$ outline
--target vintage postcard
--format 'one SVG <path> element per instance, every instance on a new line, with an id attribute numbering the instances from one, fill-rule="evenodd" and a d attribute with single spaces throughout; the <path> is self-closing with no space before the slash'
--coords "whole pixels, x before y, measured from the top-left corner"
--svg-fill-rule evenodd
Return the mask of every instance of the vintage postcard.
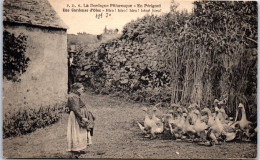
<path id="1" fill-rule="evenodd" d="M 257 159 L 257 105 L 258 7 L 257 1 L 237 1 L 149 0 L 31 0 L 3 0 L 3 95 L 2 99 L 3 135 L 3 158 L 29 158 L 40 159 L 45 158 L 130 159 Z"/>

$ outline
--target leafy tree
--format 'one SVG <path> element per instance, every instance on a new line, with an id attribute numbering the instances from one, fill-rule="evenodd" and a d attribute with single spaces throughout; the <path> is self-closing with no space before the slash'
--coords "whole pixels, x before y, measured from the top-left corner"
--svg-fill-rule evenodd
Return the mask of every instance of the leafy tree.
<path id="1" fill-rule="evenodd" d="M 171 1 L 170 10 L 172 13 L 176 12 L 177 7 L 178 9 L 179 4 L 180 3 L 178 3 L 174 0 Z"/>
<path id="2" fill-rule="evenodd" d="M 105 26 L 103 33 L 106 34 L 108 31 L 107 27 Z"/>

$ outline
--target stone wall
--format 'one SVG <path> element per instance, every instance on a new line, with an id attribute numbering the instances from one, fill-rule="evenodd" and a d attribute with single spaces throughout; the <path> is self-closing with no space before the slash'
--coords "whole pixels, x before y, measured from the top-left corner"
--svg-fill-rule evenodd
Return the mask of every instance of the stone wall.
<path id="1" fill-rule="evenodd" d="M 15 25 L 9 25 L 5 24 L 4 29 L 11 33 L 15 34 L 17 36 L 21 33 L 28 36 L 27 41 L 28 46 L 25 55 L 30 58 L 29 64 L 26 72 L 21 75 L 21 82 L 13 82 L 3 79 L 3 103 L 4 111 L 12 110 L 23 106 L 35 107 L 42 106 L 47 106 L 62 103 L 66 101 L 67 89 L 68 76 L 67 61 L 67 35 L 65 30 L 51 29 L 34 27 Z"/>

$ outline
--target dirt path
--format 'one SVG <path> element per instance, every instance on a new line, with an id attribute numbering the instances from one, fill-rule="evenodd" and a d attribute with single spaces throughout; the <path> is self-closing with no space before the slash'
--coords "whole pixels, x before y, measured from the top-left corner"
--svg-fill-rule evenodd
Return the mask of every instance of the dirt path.
<path id="1" fill-rule="evenodd" d="M 252 158 L 256 157 L 257 145 L 252 143 L 228 143 L 211 147 L 203 146 L 196 143 L 192 143 L 159 138 L 152 140 L 145 138 L 141 135 L 138 127 L 135 122 L 135 120 L 142 120 L 144 115 L 140 109 L 141 104 L 134 103 L 129 103 L 119 99 L 107 96 L 86 94 L 84 100 L 92 106 L 91 109 L 94 115 L 97 117 L 92 146 L 88 147 L 86 154 L 80 156 L 80 158 L 161 158 L 166 159 L 173 158 L 220 158 L 224 159 L 229 158 Z M 45 128 L 39 129 L 33 133 L 19 137 L 4 139 L 3 142 L 3 155 L 7 158 L 69 158 L 69 153 L 66 152 L 66 131 L 68 114 L 64 114 L 63 118 L 57 123 L 51 126 Z"/>

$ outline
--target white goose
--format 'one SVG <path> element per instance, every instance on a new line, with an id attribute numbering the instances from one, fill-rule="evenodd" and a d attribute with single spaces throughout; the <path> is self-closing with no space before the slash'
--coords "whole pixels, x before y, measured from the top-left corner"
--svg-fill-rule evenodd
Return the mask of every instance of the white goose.
<path id="1" fill-rule="evenodd" d="M 194 112 L 197 116 L 194 126 L 194 129 L 199 137 L 201 137 L 202 132 L 206 132 L 205 131 L 208 127 L 209 126 L 205 124 L 207 123 L 201 121 L 201 115 L 199 111 L 197 110 Z"/>
<path id="2" fill-rule="evenodd" d="M 151 129 L 151 138 L 155 138 L 157 136 L 154 134 L 158 133 L 162 133 L 164 129 L 164 126 L 162 121 L 157 116 L 156 118 L 156 113 L 158 110 L 155 106 L 152 110 L 153 112 L 151 122 L 152 120 Z"/>
<path id="3" fill-rule="evenodd" d="M 200 112 L 206 112 L 208 117 L 208 122 L 207 123 L 208 127 L 212 127 L 214 124 L 215 123 L 214 118 L 212 115 L 212 114 L 209 108 L 205 108 Z"/>
<path id="4" fill-rule="evenodd" d="M 142 107 L 142 109 L 145 113 L 144 125 L 140 124 L 137 120 L 137 123 L 142 132 L 142 133 L 147 134 L 149 134 L 151 129 L 151 127 L 153 123 L 153 122 L 150 118 L 148 114 L 148 110 L 147 107 Z"/>
<path id="5" fill-rule="evenodd" d="M 241 120 L 234 123 L 235 125 L 238 124 L 239 128 L 242 132 L 244 134 L 248 137 L 250 137 L 249 132 L 249 131 L 251 128 L 251 126 L 249 126 L 253 123 L 247 120 L 247 119 L 244 105 L 241 103 L 240 103 L 238 107 L 238 109 L 241 109 L 242 115 Z M 241 136 L 240 138 L 242 138 Z"/>
<path id="6" fill-rule="evenodd" d="M 152 110 L 152 119 L 151 120 L 155 122 L 157 125 L 157 123 L 161 123 L 162 122 L 161 119 L 159 119 L 156 115 L 156 114 L 158 110 L 156 107 L 153 107 Z"/>
<path id="7" fill-rule="evenodd" d="M 174 117 L 168 120 L 168 122 L 171 134 L 175 136 L 176 137 L 178 137 L 180 128 L 179 127 L 179 123 L 180 123 L 182 119 L 182 114 L 181 116 L 182 112 L 180 111 L 183 111 L 179 108 L 178 107 L 177 111 L 176 115 L 177 114 L 175 118 Z"/>
<path id="8" fill-rule="evenodd" d="M 214 125 L 209 128 L 209 132 L 208 135 L 212 141 L 212 143 L 217 143 L 218 145 L 218 138 L 222 135 L 224 128 L 220 120 L 219 115 L 220 117 L 219 109 L 220 108 L 216 107 L 215 108 L 216 115 Z"/>
<path id="9" fill-rule="evenodd" d="M 191 125 L 190 122 L 190 118 L 192 117 L 187 116 L 186 120 L 185 121 L 184 128 L 184 132 L 183 130 L 184 134 L 187 134 L 190 138 L 194 138 L 194 136 L 196 132 L 194 129 L 194 125 Z"/>

